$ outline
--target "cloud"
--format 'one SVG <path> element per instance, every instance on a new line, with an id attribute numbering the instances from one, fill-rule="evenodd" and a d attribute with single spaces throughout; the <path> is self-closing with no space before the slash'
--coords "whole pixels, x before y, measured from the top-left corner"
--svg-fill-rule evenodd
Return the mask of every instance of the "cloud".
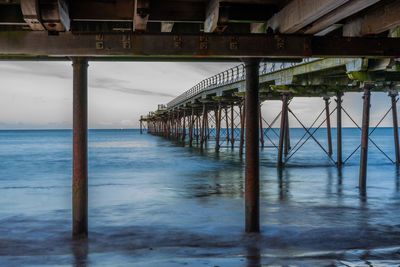
<path id="1" fill-rule="evenodd" d="M 69 69 L 65 62 L 62 63 L 58 62 L 47 63 L 45 62 L 9 62 L 6 64 L 0 64 L 0 71 L 3 76 L 5 73 L 14 74 L 22 73 L 25 74 L 30 74 L 35 76 L 52 77 L 62 79 L 66 79 L 70 80 L 72 76 L 72 66 L 69 71 Z"/>
<path id="2" fill-rule="evenodd" d="M 139 89 L 126 86 L 131 82 L 128 81 L 119 79 L 109 78 L 95 78 L 94 80 L 90 82 L 90 87 L 107 90 L 119 92 L 136 95 L 153 96 L 170 97 L 174 97 L 176 96 L 168 93 L 166 93 L 160 92 L 155 90 L 151 90 Z"/>

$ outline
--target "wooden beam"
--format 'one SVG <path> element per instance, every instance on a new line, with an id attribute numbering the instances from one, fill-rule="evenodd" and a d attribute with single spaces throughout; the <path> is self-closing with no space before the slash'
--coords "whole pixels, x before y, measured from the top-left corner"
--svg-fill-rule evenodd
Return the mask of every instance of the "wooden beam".
<path id="1" fill-rule="evenodd" d="M 350 0 L 293 0 L 287 5 L 278 13 L 273 16 L 268 22 L 268 25 L 276 32 L 288 34 L 297 32 L 311 23 L 317 20 L 344 4 Z"/>
<path id="2" fill-rule="evenodd" d="M 135 0 L 135 9 L 133 21 L 133 27 L 134 31 L 146 31 L 147 24 L 149 17 L 150 1 L 148 0 Z"/>
<path id="3" fill-rule="evenodd" d="M 29 25 L 32 30 L 37 31 L 44 31 L 45 29 L 42 23 L 40 12 L 39 1 L 37 0 L 21 0 L 21 9 L 25 22 Z"/>
<path id="4" fill-rule="evenodd" d="M 400 25 L 400 1 L 393 1 L 381 7 L 373 9 L 361 17 L 356 18 L 350 21 L 343 26 L 343 35 L 352 37 L 363 36 L 381 33 L 396 27 Z"/>
<path id="5" fill-rule="evenodd" d="M 349 2 L 348 2 L 326 15 L 314 22 L 312 24 L 304 33 L 307 34 L 314 34 L 320 32 L 338 22 L 376 3 L 381 0 L 354 0 Z"/>
<path id="6" fill-rule="evenodd" d="M 100 35 L 92 34 L 74 34 L 70 32 L 61 33 L 57 36 L 49 35 L 45 32 L 31 31 L 9 32 L 0 32 L 0 55 L 7 57 L 20 55 L 76 56 L 109 57 L 111 61 L 113 57 L 138 57 L 152 59 L 173 57 L 222 60 L 226 58 L 255 57 L 299 58 L 308 57 L 362 57 L 366 56 L 377 57 L 400 57 L 400 38 L 370 38 L 318 37 L 314 36 L 253 34 L 242 35 L 216 34 L 186 34 L 178 35 L 174 34 L 118 33 L 104 33 Z"/>
<path id="7" fill-rule="evenodd" d="M 208 33 L 213 32 L 217 29 L 218 26 L 219 16 L 220 0 L 210 0 L 207 6 L 205 16 L 204 28 L 204 32 Z"/>
<path id="8" fill-rule="evenodd" d="M 70 31 L 70 24 L 69 5 L 67 0 L 51 0 L 49 1 L 41 1 L 40 7 L 40 11 L 42 19 L 42 22 L 47 31 Z"/>

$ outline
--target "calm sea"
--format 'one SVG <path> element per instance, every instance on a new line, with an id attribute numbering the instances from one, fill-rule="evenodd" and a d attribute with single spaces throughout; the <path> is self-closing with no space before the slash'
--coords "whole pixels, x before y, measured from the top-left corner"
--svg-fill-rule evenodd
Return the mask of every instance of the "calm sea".
<path id="1" fill-rule="evenodd" d="M 397 266 L 400 262 L 400 192 L 399 175 L 395 167 L 380 151 L 370 144 L 368 174 L 368 187 L 366 196 L 360 196 L 358 189 L 359 152 L 349 159 L 340 173 L 317 144 L 311 138 L 289 161 L 282 173 L 276 170 L 276 150 L 267 139 L 266 146 L 260 153 L 261 163 L 261 235 L 244 235 L 244 167 L 237 148 L 233 150 L 224 143 L 219 154 L 215 153 L 212 141 L 202 152 L 197 146 L 190 148 L 174 141 L 146 134 L 140 135 L 137 130 L 89 130 L 89 238 L 87 242 L 71 240 L 72 131 L 67 130 L 48 131 L 0 131 L 0 266 L 230 266 L 292 265 L 297 266 Z M 393 128 L 379 128 L 370 137 L 393 159 Z M 359 145 L 360 131 L 353 128 L 344 128 L 343 159 Z M 291 129 L 292 148 L 305 131 L 299 129 Z M 320 129 L 316 136 L 323 147 L 327 147 L 325 129 Z M 270 131 L 271 140 L 277 143 L 277 137 Z M 333 145 L 335 149 L 335 130 L 333 130 Z"/>

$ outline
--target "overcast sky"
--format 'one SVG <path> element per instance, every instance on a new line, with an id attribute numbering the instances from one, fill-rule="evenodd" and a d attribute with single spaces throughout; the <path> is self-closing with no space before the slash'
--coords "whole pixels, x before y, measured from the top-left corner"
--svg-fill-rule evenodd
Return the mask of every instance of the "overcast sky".
<path id="1" fill-rule="evenodd" d="M 205 78 L 238 64 L 238 63 L 174 63 L 137 62 L 131 63 L 89 62 L 89 128 L 137 128 L 140 115 L 144 115 L 156 109 L 158 104 L 164 104 Z M 0 62 L 0 129 L 70 129 L 72 124 L 72 67 L 70 62 Z M 292 109 L 308 126 L 323 108 L 324 102 L 319 98 L 295 98 L 291 105 Z M 386 93 L 373 93 L 372 97 L 371 120 L 371 125 L 375 125 L 390 106 L 390 100 Z M 361 110 L 362 104 L 361 93 L 350 93 L 345 95 L 343 105 L 360 124 L 361 121 Z M 263 104 L 263 115 L 268 121 L 272 120 L 279 111 L 281 105 L 281 101 L 268 101 Z M 391 113 L 384 122 L 381 126 L 391 126 Z M 343 115 L 344 126 L 353 126 L 351 121 Z M 300 126 L 291 118 L 291 126 Z M 336 119 L 333 115 L 333 127 Z"/>

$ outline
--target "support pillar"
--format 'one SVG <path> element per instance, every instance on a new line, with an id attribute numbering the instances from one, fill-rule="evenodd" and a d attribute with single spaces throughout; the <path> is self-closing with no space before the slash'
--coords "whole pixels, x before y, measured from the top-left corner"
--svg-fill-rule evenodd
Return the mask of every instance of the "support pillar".
<path id="1" fill-rule="evenodd" d="M 289 152 L 290 148 L 290 139 L 289 116 L 288 112 L 286 112 L 285 125 L 285 130 L 284 147 L 284 152 L 285 156 L 287 156 Z"/>
<path id="2" fill-rule="evenodd" d="M 220 132 L 221 120 L 221 116 L 222 110 L 221 105 L 222 104 L 218 103 L 218 107 L 216 113 L 216 141 L 215 150 L 218 151 L 219 151 L 220 147 L 220 142 L 219 144 L 220 138 Z"/>
<path id="3" fill-rule="evenodd" d="M 232 101 L 231 106 L 231 147 L 233 150 L 234 146 L 235 139 L 234 135 L 235 133 L 234 116 L 234 104 Z"/>
<path id="4" fill-rule="evenodd" d="M 340 168 L 343 163 L 342 160 L 342 106 L 342 97 L 343 93 L 340 91 L 338 91 L 336 95 L 337 109 L 337 167 Z"/>
<path id="5" fill-rule="evenodd" d="M 277 164 L 278 168 L 281 168 L 283 165 L 283 159 L 282 161 L 283 154 L 283 150 L 284 146 L 286 122 L 287 114 L 287 110 L 288 94 L 283 94 L 282 99 L 282 108 L 281 115 L 280 134 L 278 152 L 278 160 Z"/>
<path id="6" fill-rule="evenodd" d="M 368 151 L 369 128 L 370 114 L 370 103 L 371 87 L 369 84 L 365 84 L 364 86 L 363 105 L 362 128 L 361 146 L 360 161 L 359 184 L 360 190 L 365 190 L 366 186 L 367 165 Z"/>
<path id="7" fill-rule="evenodd" d="M 227 144 L 229 144 L 230 140 L 229 125 L 228 112 L 228 108 L 225 108 L 225 114 L 226 128 L 226 132 Z"/>
<path id="8" fill-rule="evenodd" d="M 400 156 L 399 144 L 398 127 L 397 111 L 396 100 L 398 93 L 397 91 L 391 91 L 389 95 L 390 95 L 391 99 L 392 107 L 392 116 L 393 120 L 394 138 L 395 152 L 396 160 L 396 164 L 397 168 L 399 166 Z"/>
<path id="9" fill-rule="evenodd" d="M 242 157 L 243 151 L 244 142 L 245 126 L 245 101 L 242 101 L 242 104 L 240 108 L 240 119 L 241 125 L 240 140 L 240 144 L 239 153 Z"/>
<path id="10" fill-rule="evenodd" d="M 329 155 L 332 155 L 333 151 L 332 146 L 331 129 L 330 114 L 329 101 L 330 97 L 327 97 L 327 96 L 323 98 L 325 102 L 326 120 L 327 133 L 328 145 L 328 151 Z"/>
<path id="11" fill-rule="evenodd" d="M 203 102 L 202 119 L 202 124 L 200 129 L 200 133 L 201 137 L 200 142 L 201 147 L 203 147 L 204 140 L 206 131 L 205 130 L 206 122 L 205 124 L 206 116 L 206 104 L 204 103 Z"/>
<path id="12" fill-rule="evenodd" d="M 141 116 L 140 119 L 140 134 L 144 133 L 142 131 L 142 125 L 143 121 L 141 120 L 143 120 L 143 116 Z"/>
<path id="13" fill-rule="evenodd" d="M 189 146 L 192 147 L 193 139 L 193 134 L 194 118 L 194 109 L 192 106 L 191 116 L 190 116 L 189 133 Z"/>
<path id="14" fill-rule="evenodd" d="M 88 167 L 87 144 L 87 90 L 87 74 L 88 62 L 87 58 L 81 57 L 72 58 L 73 74 L 73 186 L 72 190 L 73 194 L 72 198 L 73 218 L 73 238 L 86 238 L 88 234 Z"/>
<path id="15" fill-rule="evenodd" d="M 245 168 L 245 196 L 246 232 L 259 232 L 260 229 L 259 224 L 259 120 L 259 66 L 260 60 L 256 58 L 248 58 L 244 60 L 246 71 L 246 95 L 245 99 L 246 103 L 246 130 L 245 143 L 246 141 L 245 151 L 246 155 L 245 160 L 246 167 Z"/>
<path id="16" fill-rule="evenodd" d="M 184 109 L 183 112 L 183 120 L 182 135 L 182 141 L 185 141 L 186 135 L 186 109 Z"/>
<path id="17" fill-rule="evenodd" d="M 260 102 L 259 109 L 259 117 L 260 133 L 260 140 L 261 146 L 263 149 L 264 145 L 264 137 L 263 126 L 262 119 L 263 121 L 261 109 L 261 104 Z"/>

